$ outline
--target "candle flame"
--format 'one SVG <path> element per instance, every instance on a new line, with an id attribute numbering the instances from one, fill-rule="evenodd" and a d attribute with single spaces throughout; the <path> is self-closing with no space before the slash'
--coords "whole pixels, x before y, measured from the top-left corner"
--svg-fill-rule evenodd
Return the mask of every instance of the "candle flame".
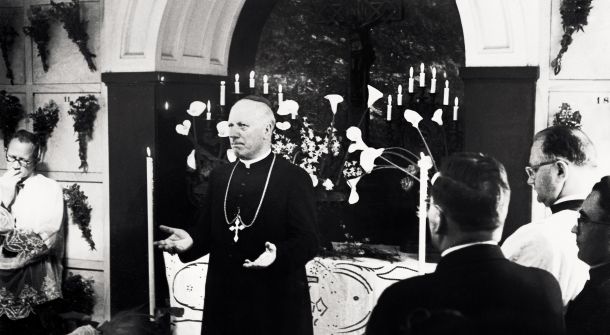
<path id="1" fill-rule="evenodd" d="M 164 106 L 165 110 L 168 110 L 169 108 L 169 103 L 167 102 L 165 102 Z"/>
<path id="2" fill-rule="evenodd" d="M 211 104 L 209 99 L 207 102 L 207 113 L 211 113 Z"/>
<path id="3" fill-rule="evenodd" d="M 221 81 L 220 83 L 222 87 L 223 86 L 225 85 L 225 81 Z"/>
<path id="4" fill-rule="evenodd" d="M 255 73 L 256 72 L 252 71 L 250 73 L 250 79 L 253 79 L 255 75 Z"/>
<path id="5" fill-rule="evenodd" d="M 402 85 L 398 85 L 398 94 L 402 94 Z"/>
<path id="6" fill-rule="evenodd" d="M 445 80 L 445 87 L 448 88 L 448 80 Z"/>
<path id="7" fill-rule="evenodd" d="M 458 100 L 459 102 L 458 97 L 455 97 L 454 101 L 454 105 L 457 106 L 458 106 Z"/>
<path id="8" fill-rule="evenodd" d="M 409 71 L 410 77 L 411 78 L 413 78 L 413 75 L 414 71 L 412 66 L 411 66 Z"/>
<path id="9" fill-rule="evenodd" d="M 146 152 L 148 157 L 151 157 L 151 152 L 150 147 L 146 147 Z"/>
<path id="10" fill-rule="evenodd" d="M 235 81 L 238 82 L 239 80 L 239 74 L 235 74 Z"/>
<path id="11" fill-rule="evenodd" d="M 268 81 L 268 76 L 266 75 L 264 75 L 263 78 L 264 83 L 267 83 Z"/>
<path id="12" fill-rule="evenodd" d="M 420 65 L 420 72 L 424 72 L 424 64 L 423 61 Z"/>
<path id="13" fill-rule="evenodd" d="M 282 86 L 280 83 L 278 86 L 278 92 L 281 93 L 282 93 Z"/>
<path id="14" fill-rule="evenodd" d="M 436 69 L 434 66 L 432 69 L 432 76 L 434 80 L 436 77 Z"/>

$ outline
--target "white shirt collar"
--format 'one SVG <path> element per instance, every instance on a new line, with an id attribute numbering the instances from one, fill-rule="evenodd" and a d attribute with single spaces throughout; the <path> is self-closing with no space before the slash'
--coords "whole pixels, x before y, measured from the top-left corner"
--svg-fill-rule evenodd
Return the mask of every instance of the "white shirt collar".
<path id="1" fill-rule="evenodd" d="M 557 204 L 568 201 L 575 200 L 583 200 L 587 198 L 588 194 L 584 193 L 578 193 L 576 194 L 570 195 L 562 197 L 558 199 L 553 203 L 554 205 Z"/>
<path id="2" fill-rule="evenodd" d="M 252 164 L 256 163 L 264 159 L 271 153 L 271 149 L 269 148 L 260 156 L 259 157 L 248 160 L 245 160 L 240 158 L 240 161 L 249 169 L 251 165 Z"/>
<path id="3" fill-rule="evenodd" d="M 450 253 L 470 246 L 485 244 L 491 245 L 495 245 L 499 244 L 495 241 L 491 240 L 487 241 L 481 241 L 463 244 L 451 247 L 445 250 L 441 253 L 441 257 L 444 257 Z"/>

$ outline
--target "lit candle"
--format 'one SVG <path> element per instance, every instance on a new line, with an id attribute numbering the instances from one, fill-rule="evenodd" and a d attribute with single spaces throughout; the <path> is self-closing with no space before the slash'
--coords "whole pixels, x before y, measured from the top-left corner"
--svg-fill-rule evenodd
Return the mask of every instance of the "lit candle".
<path id="1" fill-rule="evenodd" d="M 280 83 L 278 86 L 278 104 L 280 104 L 284 101 L 283 100 L 282 86 Z"/>
<path id="2" fill-rule="evenodd" d="M 153 243 L 154 238 L 153 204 L 153 191 L 154 187 L 153 160 L 151 156 L 151 151 L 148 146 L 146 149 L 146 179 L 147 201 L 147 231 L 148 241 L 147 245 L 148 253 L 148 278 L 149 300 L 149 315 L 154 316 L 155 312 L 156 299 L 155 298 L 155 281 Z"/>
<path id="3" fill-rule="evenodd" d="M 454 101 L 453 114 L 453 121 L 457 121 L 458 106 L 458 97 L 455 97 Z"/>
<path id="4" fill-rule="evenodd" d="M 164 104 L 164 108 L 165 110 L 169 110 L 169 103 L 166 101 Z"/>
<path id="5" fill-rule="evenodd" d="M 392 103 L 392 96 L 390 95 L 388 95 L 387 111 L 386 118 L 387 121 L 391 121 Z"/>
<path id="6" fill-rule="evenodd" d="M 428 171 L 430 168 L 431 162 L 427 161 L 422 153 L 418 162 L 419 170 L 419 183 L 420 187 L 419 192 L 419 206 L 418 217 L 419 221 L 418 248 L 418 270 L 420 274 L 424 274 L 425 259 L 426 253 L 426 236 L 427 202 L 428 192 L 427 188 L 428 182 Z"/>
<path id="7" fill-rule="evenodd" d="M 445 80 L 445 86 L 443 96 L 443 105 L 448 106 L 449 104 L 449 93 L 448 80 Z"/>
<path id="8" fill-rule="evenodd" d="M 409 93 L 413 93 L 414 91 L 414 80 L 413 76 L 414 72 L 413 67 L 410 67 L 409 73 L 410 75 L 408 82 L 408 91 Z"/>
<path id="9" fill-rule="evenodd" d="M 402 85 L 398 85 L 397 103 L 398 106 L 402 106 Z"/>
<path id="10" fill-rule="evenodd" d="M 239 82 L 239 74 L 236 74 L 235 77 L 235 84 L 234 82 L 235 90 L 235 94 L 239 94 L 240 93 Z"/>
<path id="11" fill-rule="evenodd" d="M 225 81 L 221 81 L 220 84 L 220 106 L 225 106 Z"/>
<path id="12" fill-rule="evenodd" d="M 436 68 L 434 68 L 432 69 L 432 73 L 431 86 L 430 93 L 436 93 Z"/>
<path id="13" fill-rule="evenodd" d="M 249 84 L 249 88 L 255 88 L 255 78 L 254 80 L 255 72 L 253 71 L 250 72 Z"/>
<path id="14" fill-rule="evenodd" d="M 420 87 L 425 87 L 425 76 L 424 67 L 424 63 L 421 63 L 420 67 L 419 84 Z"/>
<path id="15" fill-rule="evenodd" d="M 209 99 L 207 102 L 206 121 L 207 120 L 211 120 L 211 104 Z"/>
<path id="16" fill-rule="evenodd" d="M 268 77 L 269 76 L 265 75 L 263 77 L 264 84 L 263 82 L 263 94 L 269 94 L 269 90 Z"/>

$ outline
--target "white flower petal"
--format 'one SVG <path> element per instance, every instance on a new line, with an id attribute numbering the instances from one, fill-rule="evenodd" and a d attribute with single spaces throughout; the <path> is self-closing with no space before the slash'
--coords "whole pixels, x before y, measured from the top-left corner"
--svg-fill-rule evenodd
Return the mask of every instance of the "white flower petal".
<path id="1" fill-rule="evenodd" d="M 411 123 L 413 127 L 418 128 L 418 125 L 419 123 L 422 119 L 421 115 L 414 111 L 409 109 L 406 109 L 404 113 L 404 117 L 407 122 Z"/>
<path id="2" fill-rule="evenodd" d="M 366 148 L 361 152 L 360 157 L 360 164 L 363 169 L 366 173 L 371 173 L 371 172 L 375 165 L 374 163 L 375 159 L 381 155 L 383 153 L 384 149 Z"/>
<path id="3" fill-rule="evenodd" d="M 431 120 L 435 122 L 439 125 L 442 126 L 443 124 L 442 116 L 443 112 L 444 111 L 440 108 L 435 111 Z"/>
<path id="4" fill-rule="evenodd" d="M 322 185 L 325 189 L 325 190 L 329 191 L 333 189 L 334 187 L 334 186 L 333 182 L 329 179 L 325 179 L 325 180 Z"/>
<path id="5" fill-rule="evenodd" d="M 420 152 L 420 160 L 418 161 L 418 165 L 420 169 L 420 174 L 425 173 L 431 168 L 432 168 L 433 164 L 431 157 L 426 155 L 422 152 Z"/>
<path id="6" fill-rule="evenodd" d="M 349 204 L 354 204 L 358 202 L 359 200 L 359 196 L 357 192 L 357 185 L 359 181 L 361 178 L 361 176 L 353 178 L 347 180 L 347 183 L 350 188 L 351 189 L 350 194 L 348 201 Z"/>
<path id="7" fill-rule="evenodd" d="M 278 115 L 289 115 L 294 114 L 294 115 L 298 114 L 299 105 L 296 101 L 292 100 L 285 100 L 280 104 L 278 109 L 277 112 Z"/>
<path id="8" fill-rule="evenodd" d="M 194 117 L 196 117 L 200 115 L 205 111 L 207 106 L 204 102 L 198 101 L 193 101 L 190 105 L 188 110 L 187 111 L 188 114 Z"/>
<path id="9" fill-rule="evenodd" d="M 184 120 L 182 124 L 178 124 L 175 128 L 177 133 L 186 136 L 188 136 L 191 125 L 191 122 L 188 120 Z"/>
<path id="10" fill-rule="evenodd" d="M 360 129 L 358 127 L 352 126 L 353 127 L 349 127 L 346 131 L 346 136 L 349 140 L 357 142 L 357 141 L 361 140 L 362 133 Z"/>
<path id="11" fill-rule="evenodd" d="M 313 174 L 310 173 L 309 175 L 312 181 L 313 187 L 316 187 L 317 186 L 319 181 L 318 180 L 317 176 Z"/>
<path id="12" fill-rule="evenodd" d="M 219 121 L 216 126 L 218 133 L 218 137 L 228 137 L 229 133 L 228 121 Z"/>
<path id="13" fill-rule="evenodd" d="M 378 100 L 383 97 L 383 93 L 381 92 L 377 89 L 369 85 L 367 85 L 368 91 L 368 100 L 367 107 L 369 108 Z"/>
<path id="14" fill-rule="evenodd" d="M 195 151 L 196 150 L 192 150 L 188 157 L 187 158 L 187 166 L 194 170 L 196 169 Z"/>
<path id="15" fill-rule="evenodd" d="M 278 122 L 276 123 L 276 127 L 281 130 L 284 131 L 290 128 L 291 126 L 290 122 L 286 121 L 284 122 Z"/>
<path id="16" fill-rule="evenodd" d="M 337 110 L 337 105 L 345 100 L 343 98 L 341 95 L 335 94 L 329 94 L 324 97 L 325 99 L 329 100 L 329 101 L 331 105 L 331 110 L 333 114 L 336 114 Z"/>

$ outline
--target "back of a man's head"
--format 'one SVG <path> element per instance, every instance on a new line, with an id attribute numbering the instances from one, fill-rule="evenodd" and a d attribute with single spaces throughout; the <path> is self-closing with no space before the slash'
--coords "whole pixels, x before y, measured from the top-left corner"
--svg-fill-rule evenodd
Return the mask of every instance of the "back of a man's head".
<path id="1" fill-rule="evenodd" d="M 594 185 L 591 192 L 598 192 L 599 196 L 598 202 L 597 204 L 601 211 L 602 216 L 601 220 L 605 222 L 610 222 L 610 176 L 604 176 L 601 180 Z"/>
<path id="2" fill-rule="evenodd" d="M 562 158 L 578 166 L 589 166 L 593 167 L 597 165 L 597 155 L 595 147 L 590 139 L 582 130 L 561 125 L 557 125 L 542 130 L 534 136 L 534 141 L 542 141 L 542 153 L 549 159 Z"/>
<path id="3" fill-rule="evenodd" d="M 479 153 L 459 153 L 446 158 L 443 163 L 438 175 L 431 188 L 431 194 L 435 203 L 440 206 L 444 214 L 453 220 L 462 232 L 481 232 L 485 231 L 492 232 L 502 227 L 507 214 L 510 190 L 505 169 L 501 163 L 492 157 Z"/>

